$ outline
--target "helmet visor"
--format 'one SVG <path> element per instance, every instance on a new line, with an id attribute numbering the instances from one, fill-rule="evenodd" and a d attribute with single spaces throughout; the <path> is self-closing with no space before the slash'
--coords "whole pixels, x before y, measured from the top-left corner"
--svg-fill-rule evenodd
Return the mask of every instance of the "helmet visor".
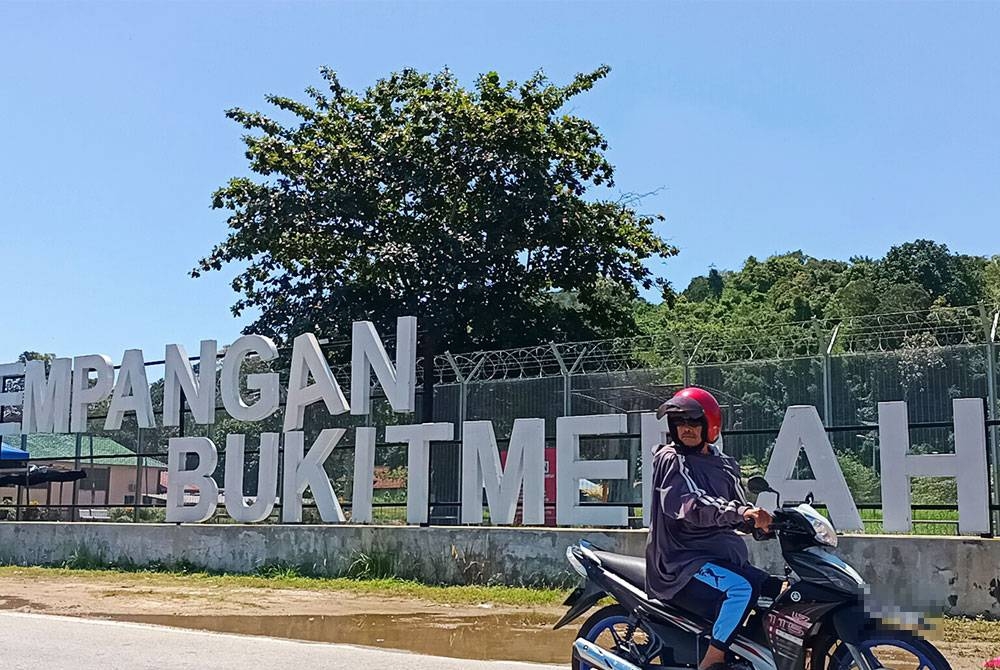
<path id="1" fill-rule="evenodd" d="M 670 423 L 685 421 L 697 422 L 704 419 L 704 410 L 698 402 L 690 398 L 681 397 L 679 398 L 673 398 L 662 404 L 657 411 L 657 419 L 661 419 L 666 415 Z"/>

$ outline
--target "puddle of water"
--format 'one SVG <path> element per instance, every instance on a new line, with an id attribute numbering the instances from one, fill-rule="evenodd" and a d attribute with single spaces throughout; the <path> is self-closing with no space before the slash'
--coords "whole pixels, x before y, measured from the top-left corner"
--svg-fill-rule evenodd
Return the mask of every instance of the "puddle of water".
<path id="1" fill-rule="evenodd" d="M 124 615 L 109 617 L 117 620 L 220 632 L 258 635 L 321 642 L 342 643 L 411 651 L 422 654 L 481 660 L 504 660 L 563 664 L 568 662 L 577 627 L 552 631 L 553 617 L 537 615 L 489 615 L 465 617 L 422 614 L 417 615 L 285 616 L 255 616 L 233 615 L 214 616 Z"/>

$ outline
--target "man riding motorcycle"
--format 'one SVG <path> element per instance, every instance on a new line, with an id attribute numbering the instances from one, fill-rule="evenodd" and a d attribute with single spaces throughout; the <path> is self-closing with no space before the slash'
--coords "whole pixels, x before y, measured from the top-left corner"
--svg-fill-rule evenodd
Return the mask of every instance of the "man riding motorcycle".
<path id="1" fill-rule="evenodd" d="M 769 513 L 748 503 L 743 490 L 739 464 L 714 446 L 721 434 L 722 416 L 719 404 L 709 392 L 699 388 L 684 388 L 659 407 L 657 418 L 667 417 L 671 441 L 658 447 L 653 460 L 653 501 L 646 553 L 646 592 L 650 598 L 678 603 L 714 622 L 711 641 L 698 670 L 724 670 L 729 644 L 765 586 L 771 591 L 774 586 L 769 575 L 749 564 L 747 545 L 734 530 L 758 528 L 767 533 L 772 518 Z"/>

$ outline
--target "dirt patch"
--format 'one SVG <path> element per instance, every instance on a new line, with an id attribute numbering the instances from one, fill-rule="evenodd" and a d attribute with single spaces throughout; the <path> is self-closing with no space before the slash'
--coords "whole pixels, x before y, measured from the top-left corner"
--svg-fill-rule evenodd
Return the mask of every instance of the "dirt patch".
<path id="1" fill-rule="evenodd" d="M 303 615 L 312 616 L 336 616 L 369 614 L 391 615 L 439 613 L 454 616 L 475 616 L 488 612 L 523 611 L 519 608 L 497 605 L 451 605 L 410 598 L 399 598 L 342 592 L 298 589 L 245 588 L 221 585 L 185 584 L 163 584 L 161 575 L 144 576 L 140 574 L 116 575 L 112 573 L 107 577 L 39 576 L 23 577 L 8 575 L 0 576 L 0 609 L 5 609 L 81 616 L 110 617 L 130 615 L 210 616 L 252 614 L 263 616 Z M 528 609 L 532 613 L 552 616 L 554 622 L 562 612 L 560 608 L 543 607 Z"/>

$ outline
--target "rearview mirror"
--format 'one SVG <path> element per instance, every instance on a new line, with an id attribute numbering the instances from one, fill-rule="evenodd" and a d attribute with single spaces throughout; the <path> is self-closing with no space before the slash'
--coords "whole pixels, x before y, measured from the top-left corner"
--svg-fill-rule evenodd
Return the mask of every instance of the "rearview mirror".
<path id="1" fill-rule="evenodd" d="M 766 479 L 761 476 L 753 476 L 748 479 L 747 484 L 748 490 L 756 495 L 765 492 L 773 491 Z"/>

